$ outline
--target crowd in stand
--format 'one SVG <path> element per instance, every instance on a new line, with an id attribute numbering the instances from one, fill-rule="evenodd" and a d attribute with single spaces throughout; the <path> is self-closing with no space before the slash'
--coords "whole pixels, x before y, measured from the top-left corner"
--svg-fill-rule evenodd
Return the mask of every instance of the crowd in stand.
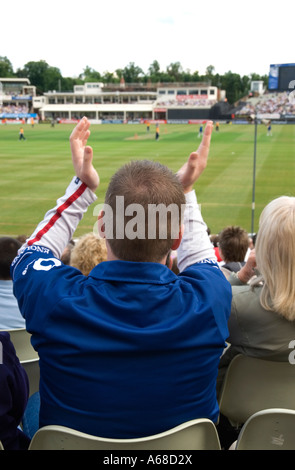
<path id="1" fill-rule="evenodd" d="M 259 98 L 251 98 L 239 112 L 240 115 L 248 116 L 252 114 L 279 114 L 283 116 L 287 114 L 295 114 L 295 100 L 290 99 L 290 92 L 284 92 L 280 93 L 268 93 L 264 95 Z"/>
<path id="2" fill-rule="evenodd" d="M 218 397 L 226 369 L 234 356 L 239 353 L 288 362 L 289 342 L 295 338 L 295 270 L 293 259 L 295 252 L 294 227 L 295 197 L 280 197 L 270 202 L 262 212 L 257 237 L 252 237 L 241 227 L 224 227 L 218 235 L 211 235 L 200 213 L 193 186 L 206 167 L 213 123 L 207 124 L 198 152 L 193 152 L 176 176 L 165 167 L 146 160 L 125 165 L 112 178 L 105 199 L 106 205 L 98 216 L 99 238 L 91 233 L 73 241 L 72 236 L 83 213 L 95 199 L 94 192 L 100 182 L 92 164 L 92 149 L 86 145 L 89 127 L 88 120 L 82 120 L 73 131 L 70 141 L 76 176 L 55 208 L 49 211 L 31 236 L 14 239 L 5 236 L 0 239 L 0 319 L 2 331 L 22 326 L 24 315 L 27 329 L 33 333 L 34 345 L 39 353 L 43 368 L 40 416 L 40 425 L 60 424 L 92 434 L 125 438 L 154 434 L 193 418 L 206 417 L 215 422 L 223 443 L 223 429 L 218 424 Z M 0 331 L 0 338 L 3 348 L 3 363 L 0 368 L 0 439 L 6 449 L 26 449 L 32 436 L 25 435 L 19 427 L 26 410 L 28 399 L 28 382 L 6 332 Z M 178 219 L 177 234 L 172 231 L 174 218 L 169 221 L 167 238 L 130 240 L 125 237 L 112 238 L 107 209 L 112 206 L 118 195 L 124 194 L 126 204 L 147 202 L 185 205 L 183 228 Z M 131 222 L 126 214 L 125 227 Z"/>
<path id="3" fill-rule="evenodd" d="M 217 101 L 216 100 L 202 99 L 198 99 L 190 98 L 189 96 L 185 99 L 182 95 L 182 99 L 171 98 L 166 100 L 164 99 L 159 99 L 156 104 L 158 106 L 178 106 L 185 107 L 183 106 L 192 107 L 209 107 L 213 106 Z"/>
<path id="4" fill-rule="evenodd" d="M 28 107 L 28 106 L 24 104 L 20 105 L 21 104 L 15 105 L 16 104 L 12 104 L 8 105 L 0 106 L 0 114 L 16 114 L 14 115 L 22 114 L 26 114 L 29 112 Z"/>

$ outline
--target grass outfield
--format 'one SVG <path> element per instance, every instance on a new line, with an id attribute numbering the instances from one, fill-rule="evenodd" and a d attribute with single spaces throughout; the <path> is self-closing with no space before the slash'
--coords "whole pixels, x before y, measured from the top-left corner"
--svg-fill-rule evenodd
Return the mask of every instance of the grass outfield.
<path id="1" fill-rule="evenodd" d="M 18 141 L 19 125 L 0 125 L 0 166 L 1 174 L 0 197 L 1 216 L 0 221 L 0 235 L 15 236 L 21 234 L 30 235 L 47 210 L 53 206 L 57 198 L 62 195 L 73 173 L 69 148 L 69 138 L 73 125 L 57 125 L 53 128 L 46 124 L 33 127 L 24 125 L 26 141 Z M 207 168 L 196 186 L 197 193 L 203 216 L 212 233 L 216 233 L 229 224 L 239 225 L 249 231 L 251 230 L 251 218 L 254 136 L 254 125 L 220 125 L 220 132 L 213 132 L 210 155 Z M 94 149 L 95 165 L 100 175 L 101 183 L 97 192 L 98 203 L 102 203 L 107 185 L 111 176 L 117 168 L 130 159 L 150 159 L 160 161 L 175 171 L 185 162 L 188 155 L 199 146 L 198 125 L 160 125 L 160 140 L 155 142 L 153 125 L 148 135 L 144 125 L 128 125 L 92 125 L 89 143 Z M 264 206 L 273 198 L 285 194 L 294 196 L 295 170 L 295 125 L 273 125 L 273 137 L 267 137 L 265 125 L 259 125 L 257 139 L 255 231 L 257 230 L 259 214 Z M 96 218 L 93 214 L 94 205 L 87 211 L 76 232 L 76 236 L 92 230 Z"/>

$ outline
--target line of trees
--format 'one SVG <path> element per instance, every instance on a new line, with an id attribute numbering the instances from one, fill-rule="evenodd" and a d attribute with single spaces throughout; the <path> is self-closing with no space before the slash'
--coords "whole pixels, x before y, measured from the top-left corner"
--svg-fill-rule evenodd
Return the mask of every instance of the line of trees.
<path id="1" fill-rule="evenodd" d="M 31 61 L 15 71 L 9 59 L 5 56 L 0 56 L 0 77 L 6 78 L 8 77 L 29 78 L 32 85 L 36 86 L 37 92 L 41 94 L 50 90 L 67 91 L 72 91 L 75 85 L 87 82 L 119 83 L 123 76 L 126 84 L 131 83 L 145 83 L 197 82 L 201 81 L 210 82 L 212 86 L 216 86 L 221 89 L 225 90 L 228 102 L 232 104 L 248 94 L 250 89 L 251 80 L 262 80 L 267 88 L 268 75 L 261 76 L 254 73 L 242 76 L 236 73 L 229 71 L 222 75 L 215 73 L 215 68 L 212 64 L 208 66 L 204 75 L 200 75 L 198 71 L 192 73 L 188 70 L 183 70 L 180 62 L 172 63 L 166 67 L 166 71 L 162 71 L 159 62 L 156 60 L 150 65 L 147 74 L 138 66 L 134 62 L 130 62 L 124 69 L 116 69 L 115 72 L 107 72 L 101 73 L 88 66 L 85 67 L 83 71 L 77 78 L 69 77 L 63 77 L 58 67 L 50 66 L 45 60 Z"/>

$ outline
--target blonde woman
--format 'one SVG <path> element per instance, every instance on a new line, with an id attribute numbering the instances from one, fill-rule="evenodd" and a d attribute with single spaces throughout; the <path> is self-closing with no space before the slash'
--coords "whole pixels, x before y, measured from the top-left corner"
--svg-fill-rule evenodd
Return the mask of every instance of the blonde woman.
<path id="1" fill-rule="evenodd" d="M 233 296 L 231 313 L 228 324 L 230 335 L 228 339 L 230 346 L 223 356 L 219 367 L 226 367 L 234 355 L 241 353 L 254 357 L 259 357 L 277 361 L 288 361 L 290 352 L 289 343 L 295 339 L 295 211 L 295 197 L 282 196 L 270 202 L 264 209 L 260 217 L 258 234 L 255 249 L 251 253 L 245 266 L 237 273 L 231 273 L 229 280 L 232 285 Z M 253 278 L 254 271 L 256 267 L 259 274 Z"/>

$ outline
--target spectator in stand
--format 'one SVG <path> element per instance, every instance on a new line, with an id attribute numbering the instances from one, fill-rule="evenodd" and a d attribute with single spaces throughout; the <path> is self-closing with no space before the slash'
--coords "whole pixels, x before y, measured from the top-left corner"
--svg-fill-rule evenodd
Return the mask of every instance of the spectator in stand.
<path id="1" fill-rule="evenodd" d="M 13 283 L 10 274 L 10 266 L 22 244 L 17 240 L 10 237 L 1 237 L 0 240 L 0 329 L 4 330 L 21 328 L 25 328 L 25 321 L 21 314 L 15 297 L 13 293 Z"/>
<path id="2" fill-rule="evenodd" d="M 20 423 L 27 404 L 29 393 L 29 385 L 28 378 L 16 355 L 14 347 L 7 332 L 0 331 L 0 357 L 1 361 L 0 366 L 0 440 L 5 450 L 27 450 L 30 440 L 19 428 Z"/>
<path id="3" fill-rule="evenodd" d="M 199 208 L 193 186 L 206 167 L 213 125 L 208 123 L 198 150 L 192 153 L 176 175 L 159 163 L 144 160 L 134 161 L 121 167 L 111 179 L 106 195 L 104 207 L 98 217 L 99 234 L 106 239 L 108 261 L 97 265 L 87 278 L 76 269 L 62 264 L 59 258 L 83 214 L 96 199 L 94 192 L 99 185 L 99 177 L 92 164 L 92 148 L 87 145 L 90 122 L 84 117 L 74 129 L 70 138 L 73 164 L 76 174 L 63 197 L 58 202 L 58 207 L 48 212 L 12 265 L 15 293 L 32 336 L 32 343 L 40 356 L 40 426 L 51 424 L 65 425 L 90 434 L 121 438 L 139 437 L 161 432 L 193 418 L 206 417 L 216 422 L 219 414 L 216 392 L 216 380 L 219 362 L 228 334 L 227 324 L 231 302 L 231 288 L 218 266 Z M 177 277 L 165 264 L 170 249 L 176 250 L 180 273 Z M 148 218 L 148 210 L 161 204 L 165 217 Z M 137 212 L 136 223 L 131 217 L 136 207 Z M 172 210 L 171 217 L 167 217 L 167 209 Z"/>
<path id="4" fill-rule="evenodd" d="M 21 234 L 17 236 L 16 239 L 16 240 L 20 242 L 22 246 L 26 241 L 27 239 L 27 236 L 25 234 Z"/>
<path id="5" fill-rule="evenodd" d="M 223 229 L 219 234 L 218 241 L 219 249 L 219 253 L 221 258 L 223 262 L 221 269 L 227 279 L 232 271 L 237 273 L 242 267 L 245 263 L 245 258 L 248 250 L 249 244 L 249 239 L 248 234 L 245 230 L 238 226 L 228 226 Z"/>
<path id="6" fill-rule="evenodd" d="M 211 234 L 210 237 L 211 242 L 214 248 L 215 255 L 217 259 L 217 260 L 220 264 L 222 262 L 222 258 L 220 256 L 218 242 L 219 238 L 218 234 Z"/>
<path id="7" fill-rule="evenodd" d="M 70 265 L 70 263 L 72 251 L 75 245 L 75 241 L 71 239 L 65 248 L 61 256 L 61 260 L 63 264 L 68 265 Z"/>
<path id="8" fill-rule="evenodd" d="M 97 236 L 92 233 L 87 233 L 80 238 L 76 243 L 72 251 L 71 256 L 70 265 L 77 268 L 81 271 L 83 275 L 88 276 L 92 269 L 97 265 L 102 262 L 107 260 L 107 253 L 105 239 L 98 238 Z"/>
<path id="9" fill-rule="evenodd" d="M 232 285 L 233 300 L 231 313 L 228 325 L 230 334 L 228 340 L 230 346 L 223 355 L 220 363 L 219 384 L 222 380 L 226 369 L 231 360 L 235 355 L 241 353 L 249 356 L 264 358 L 270 360 L 288 362 L 290 351 L 289 344 L 295 337 L 295 266 L 294 262 L 295 252 L 295 197 L 282 196 L 270 202 L 262 212 L 255 247 L 250 254 L 246 263 L 238 273 L 231 273 L 229 280 Z M 253 277 L 257 265 L 258 275 Z"/>
<path id="10" fill-rule="evenodd" d="M 248 250 L 249 252 L 255 248 L 256 239 L 257 235 L 258 234 L 254 233 L 249 235 L 249 250 Z"/>

